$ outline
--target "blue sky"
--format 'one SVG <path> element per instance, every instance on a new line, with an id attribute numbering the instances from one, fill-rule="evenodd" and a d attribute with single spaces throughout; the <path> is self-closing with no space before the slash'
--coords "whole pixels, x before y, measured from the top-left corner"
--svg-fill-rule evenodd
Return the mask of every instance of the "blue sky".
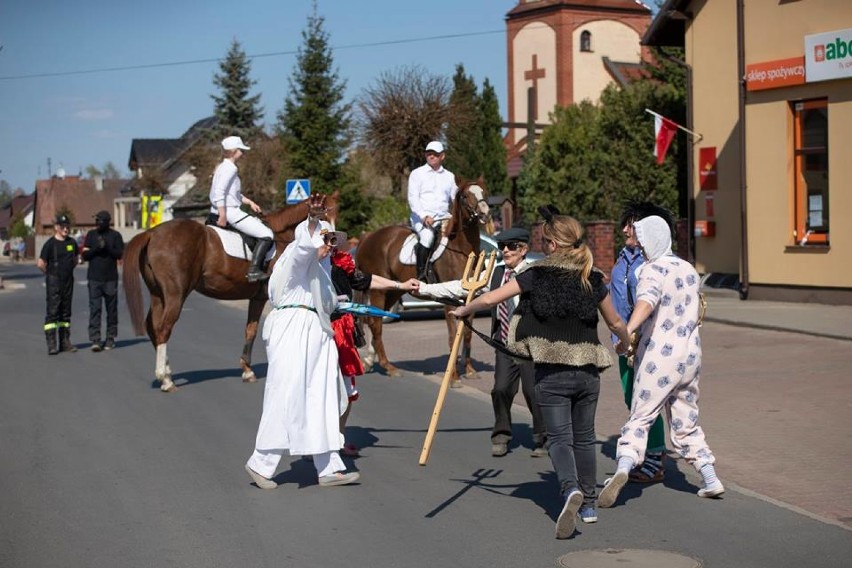
<path id="1" fill-rule="evenodd" d="M 177 138 L 195 121 L 212 114 L 213 76 L 234 37 L 248 55 L 292 53 L 253 58 L 251 76 L 258 82 L 253 93 L 259 93 L 268 125 L 282 107 L 311 4 L 311 0 L 245 0 L 239 3 L 216 0 L 149 0 L 131 3 L 112 0 L 3 0 L 0 9 L 0 178 L 31 193 L 36 179 L 48 177 L 48 157 L 54 174 L 61 163 L 67 174 L 76 174 L 90 164 L 100 167 L 111 160 L 125 177 L 132 138 Z M 383 72 L 418 64 L 430 72 L 451 77 L 460 62 L 480 86 L 486 77 L 495 86 L 504 116 L 507 98 L 505 16 L 518 0 L 432 0 L 424 3 L 395 0 L 318 0 L 318 13 L 324 17 L 339 75 L 347 81 L 346 97 L 354 99 Z M 151 65 L 151 68 L 74 74 L 78 71 Z M 380 46 L 363 45 L 407 40 L 417 41 Z M 207 62 L 176 65 L 159 65 L 200 60 Z"/>

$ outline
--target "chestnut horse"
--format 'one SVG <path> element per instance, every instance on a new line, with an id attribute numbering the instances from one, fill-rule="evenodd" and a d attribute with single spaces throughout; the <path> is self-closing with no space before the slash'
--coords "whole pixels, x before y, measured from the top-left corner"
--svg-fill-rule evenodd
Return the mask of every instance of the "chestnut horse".
<path id="1" fill-rule="evenodd" d="M 127 305 L 135 333 L 140 336 L 146 331 L 156 351 L 155 377 L 161 382 L 161 390 L 168 393 L 176 390 L 167 354 L 167 343 L 178 319 L 187 296 L 194 290 L 206 296 L 221 300 L 249 300 L 244 346 L 240 362 L 243 382 L 255 382 L 256 377 L 251 367 L 252 348 L 267 296 L 266 282 L 249 283 L 246 278 L 249 261 L 226 255 L 219 238 L 213 229 L 190 219 L 177 219 L 169 221 L 136 236 L 129 242 L 124 252 L 123 277 Z M 264 220 L 275 234 L 275 254 L 269 267 L 276 261 L 287 244 L 293 240 L 295 227 L 306 218 L 308 211 L 308 201 L 277 210 L 264 216 Z M 334 226 L 336 219 L 338 193 L 326 197 L 327 219 Z M 143 300 L 140 282 L 140 274 L 150 293 L 150 307 L 143 327 Z"/>
<path id="2" fill-rule="evenodd" d="M 473 182 L 462 182 L 457 178 L 458 191 L 451 208 L 451 218 L 443 222 L 443 234 L 449 239 L 443 254 L 431 266 L 438 282 L 455 280 L 462 277 L 469 253 L 479 253 L 481 228 L 490 222 L 490 211 L 487 201 L 487 191 L 481 178 Z M 356 265 L 365 272 L 380 275 L 393 280 L 402 281 L 416 276 L 416 266 L 401 263 L 399 259 L 400 251 L 406 238 L 413 233 L 411 227 L 400 225 L 384 227 L 366 235 L 358 246 Z M 390 376 L 398 376 L 401 372 L 388 360 L 382 338 L 382 318 L 367 318 L 367 323 L 372 333 L 372 346 L 377 362 Z M 370 304 L 388 311 L 402 296 L 405 292 L 397 291 L 369 290 Z M 457 321 L 449 312 L 452 308 L 447 307 L 444 313 L 448 328 L 450 346 L 455 338 Z M 466 337 L 465 374 L 469 377 L 476 376 L 469 353 L 470 334 L 467 330 Z"/>

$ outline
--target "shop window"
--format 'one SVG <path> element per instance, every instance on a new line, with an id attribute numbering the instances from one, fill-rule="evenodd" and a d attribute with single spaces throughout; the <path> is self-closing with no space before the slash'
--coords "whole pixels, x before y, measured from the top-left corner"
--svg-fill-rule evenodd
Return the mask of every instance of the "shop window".
<path id="1" fill-rule="evenodd" d="M 795 173 L 794 234 L 795 244 L 800 246 L 813 245 L 827 245 L 829 241 L 829 193 L 828 160 L 828 107 L 826 99 L 820 99 L 793 103 L 794 128 L 794 165 Z"/>
<path id="2" fill-rule="evenodd" d="M 580 52 L 592 52 L 591 41 L 591 33 L 588 31 L 582 31 L 580 38 Z"/>

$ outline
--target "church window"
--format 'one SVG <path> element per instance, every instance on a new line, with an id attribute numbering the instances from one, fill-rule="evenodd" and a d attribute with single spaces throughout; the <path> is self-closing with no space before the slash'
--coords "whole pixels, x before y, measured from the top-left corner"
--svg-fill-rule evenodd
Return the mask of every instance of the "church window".
<path id="1" fill-rule="evenodd" d="M 592 52 L 591 41 L 591 33 L 588 31 L 582 31 L 580 38 L 580 52 Z"/>

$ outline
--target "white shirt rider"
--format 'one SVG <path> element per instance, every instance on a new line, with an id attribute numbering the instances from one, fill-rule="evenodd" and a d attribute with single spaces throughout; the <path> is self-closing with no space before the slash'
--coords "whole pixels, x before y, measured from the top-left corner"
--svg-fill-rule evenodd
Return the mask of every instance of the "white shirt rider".
<path id="1" fill-rule="evenodd" d="M 432 141 L 425 147 L 426 163 L 412 171 L 409 177 L 408 192 L 408 200 L 411 213 L 410 219 L 412 226 L 419 236 L 420 244 L 426 247 L 431 247 L 434 236 L 433 225 L 439 221 L 450 217 L 450 205 L 455 197 L 458 190 L 454 174 L 442 166 L 445 157 L 443 144 L 437 141 Z"/>

